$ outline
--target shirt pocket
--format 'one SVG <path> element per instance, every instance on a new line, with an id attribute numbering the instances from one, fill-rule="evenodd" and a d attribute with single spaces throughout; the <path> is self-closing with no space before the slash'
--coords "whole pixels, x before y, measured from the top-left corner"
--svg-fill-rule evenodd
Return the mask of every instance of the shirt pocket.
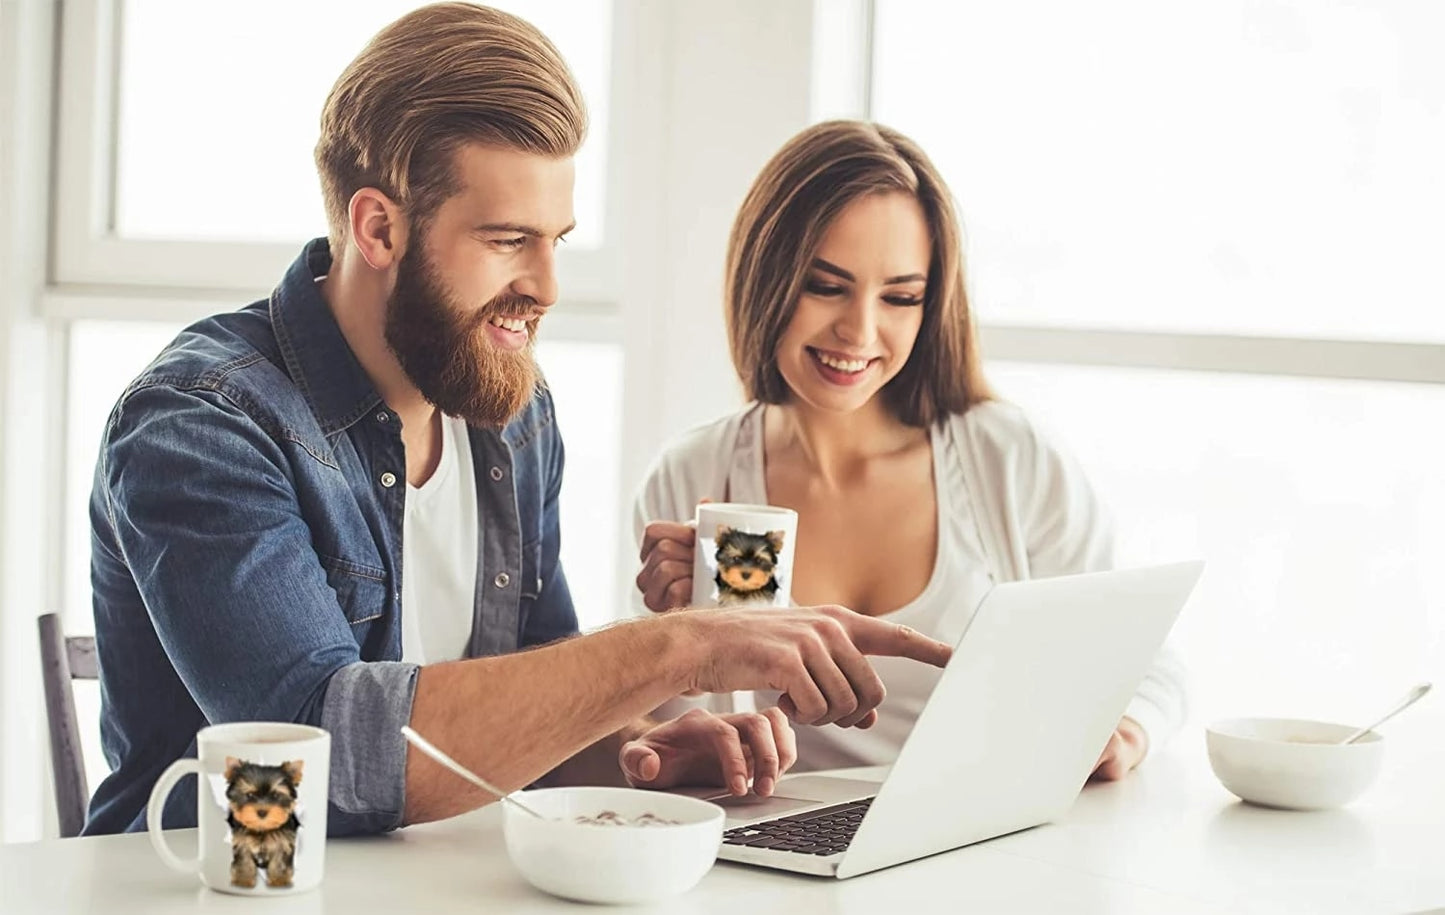
<path id="1" fill-rule="evenodd" d="M 378 620 L 385 615 L 389 593 L 386 571 L 322 554 L 319 557 L 326 574 L 327 583 L 335 593 L 340 607 L 349 624 L 356 627 Z M 357 632 L 358 643 L 362 640 L 362 633 Z"/>

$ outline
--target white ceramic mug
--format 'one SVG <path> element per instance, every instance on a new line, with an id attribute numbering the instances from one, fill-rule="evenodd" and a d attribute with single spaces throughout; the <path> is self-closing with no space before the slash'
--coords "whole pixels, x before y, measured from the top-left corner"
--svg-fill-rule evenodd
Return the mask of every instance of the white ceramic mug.
<path id="1" fill-rule="evenodd" d="M 791 582 L 798 516 L 794 510 L 775 506 L 732 503 L 704 503 L 697 507 L 692 606 L 702 608 L 741 606 L 788 606 L 791 601 Z"/>
<path id="2" fill-rule="evenodd" d="M 197 758 L 178 759 L 162 773 L 151 793 L 147 810 L 147 825 L 152 844 L 164 862 L 176 870 L 198 874 L 205 886 L 226 893 L 265 895 L 299 892 L 315 888 L 323 878 L 330 757 L 330 734 L 312 726 L 274 722 L 241 722 L 206 727 L 197 734 Z M 173 854 L 160 826 L 166 799 L 183 776 L 197 774 L 199 857 L 187 861 Z"/>

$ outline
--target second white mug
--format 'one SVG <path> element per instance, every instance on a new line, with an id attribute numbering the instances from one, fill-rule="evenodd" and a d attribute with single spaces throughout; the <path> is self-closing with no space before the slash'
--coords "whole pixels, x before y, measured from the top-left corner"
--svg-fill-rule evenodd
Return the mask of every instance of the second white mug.
<path id="1" fill-rule="evenodd" d="M 697 533 L 694 561 L 692 606 L 702 608 L 741 606 L 789 606 L 791 602 L 791 582 L 797 531 L 797 513 L 791 509 L 773 506 L 735 503 L 705 503 L 698 506 L 696 515 Z"/>

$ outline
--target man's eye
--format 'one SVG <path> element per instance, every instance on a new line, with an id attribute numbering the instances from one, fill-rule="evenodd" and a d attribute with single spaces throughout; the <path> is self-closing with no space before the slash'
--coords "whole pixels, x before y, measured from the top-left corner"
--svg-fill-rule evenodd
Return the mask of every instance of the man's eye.
<path id="1" fill-rule="evenodd" d="M 525 236 L 520 236 L 515 238 L 497 239 L 492 240 L 493 244 L 506 249 L 517 249 L 524 245 L 527 240 Z"/>
<path id="2" fill-rule="evenodd" d="M 830 297 L 841 295 L 844 289 L 841 286 L 813 281 L 809 281 L 805 286 L 805 291 L 811 294 L 826 297 Z"/>

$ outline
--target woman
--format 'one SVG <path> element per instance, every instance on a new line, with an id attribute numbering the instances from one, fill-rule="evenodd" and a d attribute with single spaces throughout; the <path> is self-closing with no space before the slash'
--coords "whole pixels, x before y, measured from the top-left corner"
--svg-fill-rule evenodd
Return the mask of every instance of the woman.
<path id="1" fill-rule="evenodd" d="M 740 412 L 691 431 L 660 456 L 635 505 L 644 566 L 636 581 L 646 607 L 655 613 L 682 606 L 690 597 L 694 532 L 684 523 L 703 499 L 782 505 L 799 512 L 791 598 L 801 604 L 838 603 L 864 614 L 887 617 L 947 642 L 957 641 L 984 593 L 995 582 L 1099 570 L 1112 566 L 1113 535 L 1097 496 L 1072 462 L 1036 431 L 1020 411 L 993 398 L 983 376 L 965 291 L 959 223 L 946 184 L 920 149 L 895 131 L 866 122 L 836 121 L 811 126 L 786 144 L 762 170 L 738 214 L 729 243 L 725 305 L 732 359 L 751 403 Z M 799 769 L 892 763 L 937 680 L 940 671 L 875 659 L 889 694 L 872 729 L 800 728 L 797 735 Z M 1183 716 L 1182 674 L 1170 656 L 1160 654 L 1100 758 L 1094 776 L 1119 779 L 1176 726 Z M 758 708 L 776 704 L 776 695 L 757 694 Z"/>

